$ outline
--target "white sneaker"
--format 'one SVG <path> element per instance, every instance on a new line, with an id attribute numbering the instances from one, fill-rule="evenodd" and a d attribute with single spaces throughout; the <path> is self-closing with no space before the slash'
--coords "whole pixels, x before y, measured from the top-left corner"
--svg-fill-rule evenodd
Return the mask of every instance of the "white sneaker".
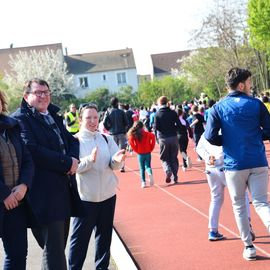
<path id="1" fill-rule="evenodd" d="M 252 245 L 250 246 L 246 246 L 244 249 L 243 254 L 243 258 L 250 261 L 252 260 L 256 260 L 256 250 L 254 246 Z"/>
<path id="2" fill-rule="evenodd" d="M 141 182 L 141 188 L 146 188 L 146 182 Z"/>
<path id="3" fill-rule="evenodd" d="M 190 158 L 188 155 L 186 160 L 187 168 L 191 168 L 192 167 L 192 163 Z"/>
<path id="4" fill-rule="evenodd" d="M 154 182 L 153 175 L 149 175 L 150 185 L 151 186 L 155 185 L 154 184 Z"/>
<path id="5" fill-rule="evenodd" d="M 183 166 L 182 167 L 183 172 L 185 172 L 187 168 Z"/>

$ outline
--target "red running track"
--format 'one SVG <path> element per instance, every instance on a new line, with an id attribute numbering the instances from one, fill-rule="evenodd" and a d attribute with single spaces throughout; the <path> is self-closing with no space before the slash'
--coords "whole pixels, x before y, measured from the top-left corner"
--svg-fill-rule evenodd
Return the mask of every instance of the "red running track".
<path id="1" fill-rule="evenodd" d="M 252 225 L 257 237 L 254 243 L 257 249 L 257 261 L 247 261 L 242 258 L 243 245 L 239 237 L 232 211 L 230 199 L 226 190 L 224 203 L 221 214 L 219 231 L 227 237 L 224 241 L 208 242 L 208 210 L 210 197 L 209 188 L 203 171 L 205 162 L 197 162 L 192 141 L 188 151 L 193 160 L 193 167 L 185 172 L 179 169 L 179 184 L 166 184 L 158 153 L 158 145 L 152 155 L 152 166 L 155 183 L 154 187 L 148 187 L 144 189 L 140 188 L 139 168 L 136 154 L 128 155 L 126 161 L 126 173 L 116 173 L 120 178 L 114 226 L 141 270 L 194 270 L 198 269 L 217 270 L 239 269 L 252 270 L 270 269 L 270 236 L 251 205 Z M 270 161 L 270 146 L 268 142 L 267 147 L 268 158 Z M 179 156 L 180 165 L 182 164 L 181 157 Z"/>

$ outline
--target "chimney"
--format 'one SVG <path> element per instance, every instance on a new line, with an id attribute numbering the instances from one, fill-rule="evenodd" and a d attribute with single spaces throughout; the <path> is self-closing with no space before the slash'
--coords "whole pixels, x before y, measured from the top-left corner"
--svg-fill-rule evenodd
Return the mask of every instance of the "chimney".
<path id="1" fill-rule="evenodd" d="M 13 43 L 10 44 L 10 49 L 14 48 L 13 47 Z"/>
<path id="2" fill-rule="evenodd" d="M 65 48 L 65 53 L 67 57 L 68 55 L 68 51 L 66 46 Z"/>

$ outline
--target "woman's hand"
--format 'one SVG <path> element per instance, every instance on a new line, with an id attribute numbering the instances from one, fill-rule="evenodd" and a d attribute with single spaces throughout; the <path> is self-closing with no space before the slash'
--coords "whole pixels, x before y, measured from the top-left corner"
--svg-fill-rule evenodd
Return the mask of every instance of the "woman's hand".
<path id="1" fill-rule="evenodd" d="M 125 149 L 121 149 L 123 150 L 120 150 L 117 152 L 115 154 L 113 158 L 113 159 L 115 162 L 119 162 L 119 163 L 125 160 L 126 156 L 125 151 Z"/>
<path id="2" fill-rule="evenodd" d="M 15 196 L 13 192 L 3 201 L 3 202 L 5 206 L 5 207 L 7 210 L 11 210 L 15 208 L 19 205 L 19 203 Z"/>
<path id="3" fill-rule="evenodd" d="M 12 191 L 14 195 L 17 200 L 17 201 L 21 201 L 24 198 L 27 191 L 27 186 L 24 184 L 20 184 L 16 186 L 12 189 Z"/>
<path id="4" fill-rule="evenodd" d="M 95 162 L 96 160 L 98 147 L 97 147 L 93 148 L 93 149 L 90 155 L 91 161 Z"/>

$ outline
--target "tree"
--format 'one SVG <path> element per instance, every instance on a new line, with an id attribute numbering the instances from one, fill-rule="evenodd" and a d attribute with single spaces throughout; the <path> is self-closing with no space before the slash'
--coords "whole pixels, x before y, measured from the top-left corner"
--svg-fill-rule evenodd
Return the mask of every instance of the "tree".
<path id="1" fill-rule="evenodd" d="M 4 75 L 0 74 L 0 90 L 5 91 L 7 91 L 8 87 L 8 86 L 3 80 L 3 76 Z"/>
<path id="2" fill-rule="evenodd" d="M 223 61 L 224 50 L 222 48 L 214 47 L 213 48 L 201 49 L 192 53 L 189 57 L 185 59 L 181 66 L 184 72 L 184 76 L 185 76 L 188 83 L 196 96 L 200 95 L 200 92 L 205 92 L 210 98 L 214 99 L 218 99 L 223 95 L 226 90 L 225 89 L 224 75 L 226 70 L 229 68 L 227 63 Z"/>
<path id="3" fill-rule="evenodd" d="M 20 99 L 16 98 L 13 97 L 15 96 L 10 95 L 9 92 L 9 88 L 7 84 L 5 83 L 3 79 L 4 77 L 1 73 L 0 76 L 0 90 L 6 93 L 7 93 L 8 105 L 8 110 L 11 112 L 13 112 L 18 106 Z"/>
<path id="4" fill-rule="evenodd" d="M 203 20 L 201 28 L 194 32 L 193 42 L 201 49 L 196 51 L 189 57 L 183 61 L 181 68 L 183 68 L 186 79 L 195 93 L 200 91 L 204 91 L 212 98 L 217 99 L 221 97 L 226 91 L 225 87 L 224 76 L 229 69 L 236 66 L 245 67 L 251 69 L 253 73 L 257 74 L 256 57 L 254 51 L 248 42 L 246 27 L 247 25 L 246 0 L 216 0 L 213 8 Z"/>
<path id="5" fill-rule="evenodd" d="M 246 0 L 215 0 L 213 8 L 205 18 L 203 19 L 201 28 L 195 31 L 193 39 L 198 46 L 196 47 L 216 47 L 223 48 L 229 52 L 227 56 L 227 60 L 234 66 L 241 66 L 241 59 L 239 59 L 239 49 L 246 41 L 245 28 L 246 30 Z"/>
<path id="6" fill-rule="evenodd" d="M 257 61 L 261 82 L 262 80 L 262 86 L 265 90 L 270 88 L 270 79 L 269 68 L 270 64 L 269 60 L 270 52 L 270 31 L 269 33 L 270 26 L 270 4 L 269 0 L 249 0 L 248 7 L 248 23 L 250 36 L 250 40 L 251 44 L 256 50 Z"/>
<path id="7" fill-rule="evenodd" d="M 68 74 L 66 64 L 64 61 L 63 56 L 61 51 L 53 51 L 48 49 L 45 51 L 40 51 L 38 52 L 34 50 L 29 52 L 19 52 L 16 56 L 11 56 L 9 64 L 10 66 L 10 73 L 4 75 L 4 81 L 9 85 L 8 93 L 10 97 L 14 99 L 21 100 L 23 86 L 26 81 L 32 78 L 41 78 L 45 80 L 49 83 L 52 94 L 52 101 L 59 105 L 65 99 L 67 95 L 73 94 L 74 90 L 73 80 L 73 76 Z"/>
<path id="8" fill-rule="evenodd" d="M 132 87 L 132 86 L 127 85 L 129 86 L 122 86 L 118 91 L 116 94 L 117 97 L 120 103 L 129 104 L 132 106 L 136 106 L 140 105 L 138 101 L 137 91 L 135 93 Z"/>
<path id="9" fill-rule="evenodd" d="M 99 110 L 103 110 L 103 108 L 105 108 L 109 106 L 111 96 L 108 89 L 106 88 L 97 88 L 97 89 L 93 91 L 88 94 L 81 100 L 83 104 L 84 103 L 92 102 L 95 103 L 97 105 Z"/>
<path id="10" fill-rule="evenodd" d="M 167 76 L 161 79 L 155 79 L 152 81 L 147 81 L 143 83 L 139 86 L 138 93 L 138 98 L 141 104 L 149 107 L 150 106 L 157 101 L 158 97 L 164 95 L 168 97 L 172 102 L 176 103 L 180 103 L 187 99 L 192 98 L 192 93 L 190 89 L 182 78 L 176 78 L 169 76 Z"/>

